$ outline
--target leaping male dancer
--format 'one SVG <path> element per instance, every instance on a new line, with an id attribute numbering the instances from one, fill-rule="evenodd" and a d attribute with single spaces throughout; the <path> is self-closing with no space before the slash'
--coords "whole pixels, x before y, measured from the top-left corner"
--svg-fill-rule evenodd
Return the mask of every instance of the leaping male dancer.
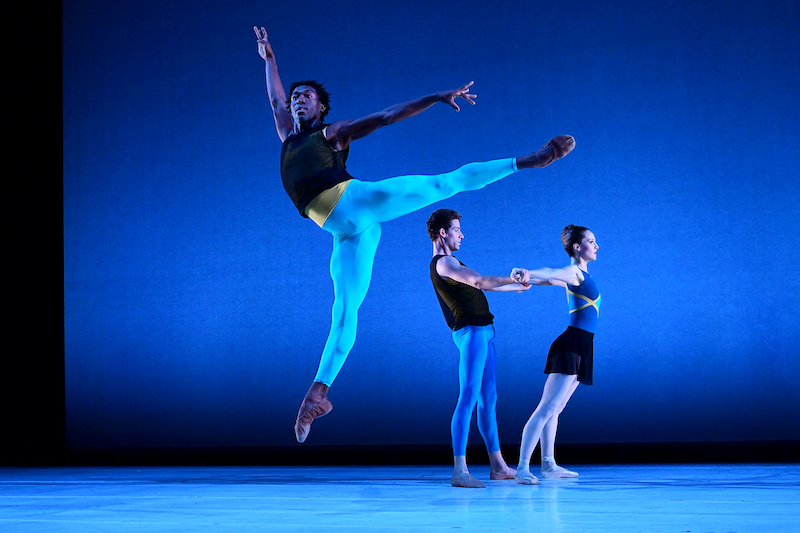
<path id="1" fill-rule="evenodd" d="M 521 169 L 543 167 L 568 154 L 575 146 L 574 138 L 565 134 L 554 137 L 539 150 L 526 156 L 469 164 L 447 174 L 402 176 L 375 182 L 363 182 L 348 175 L 345 164 L 351 142 L 364 137 L 383 127 L 418 114 L 441 101 L 460 111 L 456 99 L 461 98 L 474 105 L 475 95 L 470 92 L 471 82 L 461 88 L 437 92 L 352 120 L 341 120 L 326 125 L 323 121 L 330 109 L 328 92 L 316 81 L 299 81 L 291 85 L 288 98 L 279 76 L 276 60 L 265 29 L 254 27 L 260 56 L 265 60 L 266 88 L 278 135 L 283 143 L 281 158 L 281 175 L 284 187 L 301 215 L 312 220 L 334 237 L 330 268 L 334 289 L 331 329 L 322 354 L 317 374 L 300 407 L 294 428 L 298 443 L 306 440 L 313 420 L 330 412 L 333 408 L 328 396 L 329 388 L 338 374 L 355 342 L 358 310 L 366 295 L 370 282 L 374 258 L 381 232 L 380 224 L 420 209 L 464 191 L 480 189 Z"/>

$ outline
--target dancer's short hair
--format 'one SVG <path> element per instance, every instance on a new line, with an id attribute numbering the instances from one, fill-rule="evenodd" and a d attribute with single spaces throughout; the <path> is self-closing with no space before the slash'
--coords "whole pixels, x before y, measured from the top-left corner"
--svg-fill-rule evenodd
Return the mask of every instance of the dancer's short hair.
<path id="1" fill-rule="evenodd" d="M 291 96 L 295 89 L 300 86 L 305 85 L 312 87 L 315 91 L 319 99 L 320 103 L 324 105 L 324 109 L 321 113 L 320 119 L 322 122 L 330 110 L 330 96 L 329 94 L 322 84 L 315 80 L 302 80 L 291 83 L 285 104 L 287 110 L 290 110 L 291 104 Z"/>
<path id="2" fill-rule="evenodd" d="M 574 251 L 573 246 L 582 242 L 585 232 L 589 231 L 589 229 L 582 226 L 568 225 L 562 230 L 561 237 L 564 249 L 570 257 L 573 257 Z"/>
<path id="3" fill-rule="evenodd" d="M 456 211 L 448 209 L 439 209 L 432 213 L 427 222 L 427 228 L 428 234 L 432 242 L 436 241 L 439 233 L 439 229 L 449 230 L 453 220 L 461 220 L 462 216 Z"/>

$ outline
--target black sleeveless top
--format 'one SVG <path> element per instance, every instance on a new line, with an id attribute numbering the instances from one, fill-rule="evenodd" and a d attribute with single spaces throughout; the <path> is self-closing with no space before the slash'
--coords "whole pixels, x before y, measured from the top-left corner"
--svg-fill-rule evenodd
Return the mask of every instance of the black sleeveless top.
<path id="1" fill-rule="evenodd" d="M 445 255 L 435 255 L 430 264 L 430 276 L 445 318 L 451 330 L 456 331 L 468 325 L 481 326 L 493 324 L 493 316 L 489 311 L 488 302 L 483 291 L 451 279 L 446 280 L 441 277 L 436 270 L 436 263 Z M 462 266 L 466 265 L 459 261 Z"/>
<path id="2" fill-rule="evenodd" d="M 303 212 L 308 204 L 320 193 L 342 182 L 353 178 L 347 172 L 345 163 L 349 153 L 349 147 L 341 151 L 334 150 L 322 131 L 327 125 L 322 124 L 305 131 L 290 135 L 283 143 L 281 155 L 281 178 L 286 191 L 302 216 L 308 218 Z"/>

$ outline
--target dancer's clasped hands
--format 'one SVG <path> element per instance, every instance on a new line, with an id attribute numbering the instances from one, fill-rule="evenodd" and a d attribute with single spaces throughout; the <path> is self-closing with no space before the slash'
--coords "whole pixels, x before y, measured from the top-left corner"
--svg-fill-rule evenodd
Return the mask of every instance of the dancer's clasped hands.
<path id="1" fill-rule="evenodd" d="M 513 268 L 510 277 L 518 283 L 523 284 L 528 284 L 530 278 L 528 270 L 523 268 Z"/>

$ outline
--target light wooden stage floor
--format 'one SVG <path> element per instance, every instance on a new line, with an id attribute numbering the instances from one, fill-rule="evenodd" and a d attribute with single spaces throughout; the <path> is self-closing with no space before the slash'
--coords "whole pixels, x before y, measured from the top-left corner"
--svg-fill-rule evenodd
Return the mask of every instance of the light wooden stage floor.
<path id="1" fill-rule="evenodd" d="M 573 467 L 581 474 L 578 480 L 542 480 L 538 486 L 523 486 L 511 481 L 488 481 L 488 465 L 471 466 L 472 473 L 487 483 L 487 489 L 452 488 L 449 483 L 450 466 L 260 467 L 92 467 L 0 468 L 0 531 L 7 532 L 237 532 L 458 532 L 535 531 L 549 532 L 800 533 L 800 464 L 670 465 L 587 465 Z"/>

